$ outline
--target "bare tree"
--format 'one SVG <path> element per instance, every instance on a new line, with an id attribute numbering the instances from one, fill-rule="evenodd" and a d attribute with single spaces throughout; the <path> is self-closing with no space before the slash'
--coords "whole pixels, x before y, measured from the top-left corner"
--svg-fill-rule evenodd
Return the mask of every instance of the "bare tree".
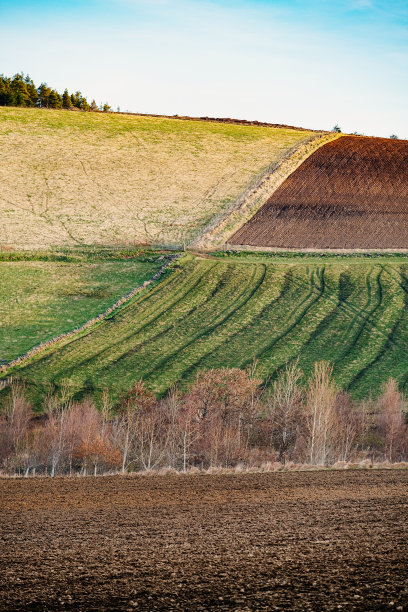
<path id="1" fill-rule="evenodd" d="M 32 414 L 32 408 L 25 396 L 25 387 L 22 383 L 18 382 L 12 382 L 5 412 L 1 420 L 1 454 L 4 462 L 15 469 L 19 470 L 22 468 L 26 470 L 26 448 Z"/>
<path id="2" fill-rule="evenodd" d="M 217 370 L 213 369 L 206 372 L 198 373 L 196 380 L 186 397 L 186 406 L 196 410 L 199 419 L 201 432 L 200 441 L 200 451 L 203 461 L 209 461 L 211 465 L 221 462 L 227 465 L 236 460 L 240 459 L 242 449 L 246 447 L 259 391 L 260 380 L 249 376 L 247 372 L 236 368 L 225 368 Z"/>
<path id="3" fill-rule="evenodd" d="M 121 401 L 113 425 L 115 444 L 121 451 L 122 457 L 121 471 L 123 473 L 129 468 L 130 464 L 136 460 L 137 454 L 135 447 L 136 438 L 138 434 L 139 423 L 141 413 L 151 410 L 156 403 L 155 397 L 151 392 L 147 390 L 142 381 L 135 383 L 129 392 Z"/>
<path id="4" fill-rule="evenodd" d="M 308 434 L 308 457 L 310 464 L 327 464 L 330 454 L 333 450 L 335 443 L 336 417 L 335 413 L 336 391 L 332 378 L 332 366 L 326 362 L 317 362 L 315 366 L 314 376 L 309 383 L 306 402 L 306 422 Z"/>
<path id="5" fill-rule="evenodd" d="M 167 432 L 166 454 L 168 458 L 167 463 L 169 467 L 181 467 L 185 471 L 190 464 L 191 456 L 194 445 L 198 440 L 200 435 L 199 420 L 198 412 L 191 402 L 185 402 L 182 394 L 177 388 L 173 387 L 165 398 L 161 402 L 161 409 L 165 417 Z"/>
<path id="6" fill-rule="evenodd" d="M 65 445 L 66 441 L 65 437 L 68 408 L 61 404 L 59 397 L 55 396 L 48 396 L 45 401 L 45 408 L 47 415 L 47 420 L 45 424 L 43 434 L 44 442 L 44 446 L 47 450 L 47 462 L 50 468 L 50 476 L 54 477 L 58 468 L 60 463 L 63 461 L 65 453 Z"/>
<path id="7" fill-rule="evenodd" d="M 361 440 L 364 429 L 365 414 L 364 409 L 359 410 L 352 401 L 348 393 L 343 391 L 337 395 L 335 405 L 335 420 L 334 424 L 335 430 L 335 448 L 338 461 L 349 461 L 356 452 L 359 439 Z"/>
<path id="8" fill-rule="evenodd" d="M 152 402 L 151 406 L 147 404 L 140 409 L 136 432 L 137 452 L 137 456 L 139 464 L 143 469 L 149 470 L 160 466 L 163 460 L 166 455 L 167 445 L 169 437 L 169 430 L 166 416 L 161 405 Z"/>
<path id="9" fill-rule="evenodd" d="M 285 463 L 287 456 L 294 448 L 296 444 L 299 429 L 302 425 L 304 412 L 303 411 L 303 393 L 299 384 L 302 377 L 302 374 L 298 367 L 297 362 L 287 365 L 276 381 L 274 383 L 272 391 L 266 395 L 266 417 L 270 424 L 272 444 L 278 451 L 278 460 Z"/>
<path id="10" fill-rule="evenodd" d="M 401 392 L 399 392 L 395 379 L 391 378 L 386 384 L 383 392 L 378 401 L 378 428 L 383 441 L 385 457 L 391 462 L 401 460 L 408 443 L 408 430 L 405 416 L 407 412 L 407 404 Z"/>
<path id="11" fill-rule="evenodd" d="M 346 392 L 337 392 L 332 377 L 332 367 L 327 362 L 316 363 L 314 373 L 305 392 L 301 387 L 301 373 L 296 362 L 286 366 L 270 390 L 260 394 L 260 381 L 243 370 L 233 369 L 212 370 L 199 373 L 190 390 L 184 393 L 174 388 L 160 401 L 140 382 L 136 383 L 114 411 L 108 392 L 103 393 L 100 411 L 89 398 L 75 404 L 71 399 L 72 388 L 64 387 L 58 395 L 48 395 L 42 414 L 34 415 L 21 384 L 15 383 L 11 386 L 4 410 L 0 415 L 0 466 L 8 472 L 29 475 L 37 470 L 55 475 L 80 470 L 82 474 L 97 474 L 112 468 L 150 470 L 165 466 L 186 471 L 192 465 L 226 467 L 243 463 L 254 465 L 270 459 L 304 461 L 306 457 L 311 464 L 329 464 L 337 460 L 348 461 L 361 452 L 371 451 L 373 458 L 382 456 L 392 462 L 406 459 L 408 451 L 407 404 L 394 379 L 390 379 L 377 401 L 354 402 Z"/>

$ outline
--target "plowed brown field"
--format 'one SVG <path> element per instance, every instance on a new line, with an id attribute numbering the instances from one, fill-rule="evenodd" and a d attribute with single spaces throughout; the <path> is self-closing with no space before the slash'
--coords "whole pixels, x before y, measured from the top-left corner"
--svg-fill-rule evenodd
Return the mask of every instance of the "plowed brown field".
<path id="1" fill-rule="evenodd" d="M 229 244 L 282 248 L 363 249 L 408 248 L 408 141 L 365 137 L 345 136 L 326 144 L 309 157 L 274 193 L 258 212 L 228 240 Z"/>
<path id="2" fill-rule="evenodd" d="M 174 476 L 32 479 L 0 480 L 2 515 L 1 525 L 2 559 L 0 606 L 2 610 L 303 610 L 406 610 L 408 605 L 408 521 L 408 470 L 379 471 Z"/>

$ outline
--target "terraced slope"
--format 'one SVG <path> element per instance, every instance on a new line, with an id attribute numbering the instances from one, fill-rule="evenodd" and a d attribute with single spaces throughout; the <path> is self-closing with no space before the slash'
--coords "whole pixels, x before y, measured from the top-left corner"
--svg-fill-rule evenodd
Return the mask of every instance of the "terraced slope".
<path id="1" fill-rule="evenodd" d="M 252 183 L 256 183 L 269 166 L 314 134 L 303 130 L 182 120 L 166 118 L 4 107 L 0 111 L 0 247 L 39 248 L 54 245 L 102 244 L 107 245 L 145 243 L 181 245 L 195 238 L 214 216 L 228 209 Z"/>
<path id="2" fill-rule="evenodd" d="M 333 361 L 335 376 L 340 386 L 349 388 L 356 396 L 378 393 L 382 382 L 392 376 L 396 377 L 402 388 L 408 389 L 408 264 L 402 259 L 366 260 L 362 259 L 334 261 L 328 258 L 261 261 L 207 258 L 195 258 L 189 255 L 184 257 L 169 275 L 154 288 L 146 291 L 113 316 L 84 335 L 15 369 L 11 374 L 28 380 L 35 395 L 41 395 L 49 381 L 57 385 L 68 380 L 73 394 L 91 392 L 97 394 L 106 386 L 117 397 L 141 377 L 151 390 L 162 393 L 176 382 L 190 383 L 198 370 L 217 367 L 248 367 L 255 358 L 258 362 L 258 374 L 265 379 L 272 377 L 282 365 L 298 357 L 300 366 L 308 376 L 316 360 Z"/>
<path id="3" fill-rule="evenodd" d="M 274 193 L 259 211 L 228 240 L 228 244 L 263 247 L 325 249 L 408 249 L 408 141 L 350 136 L 344 136 L 325 145 L 312 154 Z"/>

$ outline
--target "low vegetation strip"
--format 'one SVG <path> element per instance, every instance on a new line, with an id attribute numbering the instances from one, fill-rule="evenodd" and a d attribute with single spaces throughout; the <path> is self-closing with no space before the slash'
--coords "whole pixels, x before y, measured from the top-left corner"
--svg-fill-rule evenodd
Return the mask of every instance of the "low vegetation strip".
<path id="1" fill-rule="evenodd" d="M 154 393 L 164 394 L 174 383 L 190 384 L 199 370 L 226 367 L 248 368 L 255 361 L 258 377 L 271 382 L 283 366 L 299 358 L 299 367 L 309 376 L 316 362 L 322 359 L 333 363 L 338 386 L 349 389 L 356 398 L 379 393 L 382 384 L 392 375 L 402 389 L 408 389 L 408 371 L 405 353 L 408 348 L 408 269 L 403 257 L 386 259 L 311 258 L 265 259 L 257 262 L 256 257 L 203 258 L 185 254 L 161 281 L 147 291 L 133 297 L 121 308 L 107 316 L 85 334 L 75 334 L 65 342 L 43 351 L 8 369 L 8 375 L 26 380 L 33 394 L 40 398 L 49 386 L 68 385 L 76 397 L 88 392 L 99 398 L 104 388 L 108 388 L 116 399 L 141 378 Z"/>
<path id="2" fill-rule="evenodd" d="M 2 187 L 0 197 L 0 247 L 27 248 L 41 248 L 56 245 L 77 245 L 86 244 L 111 245 L 158 244 L 178 247 L 191 241 L 203 230 L 214 216 L 229 208 L 260 173 L 288 150 L 309 139 L 313 132 L 282 127 L 267 127 L 221 122 L 189 121 L 173 118 L 126 115 L 111 113 L 74 113 L 67 110 L 3 107 L 0 111 L 0 179 Z"/>
<path id="3" fill-rule="evenodd" d="M 17 365 L 21 364 L 32 357 L 73 337 L 90 328 L 97 323 L 105 319 L 141 291 L 160 278 L 170 265 L 179 255 L 166 256 L 166 263 L 159 268 L 149 279 L 144 281 L 125 295 L 122 295 L 116 302 L 101 313 L 94 316 L 78 327 L 72 329 L 72 327 L 67 331 L 41 343 L 31 348 L 25 353 L 17 357 L 6 363 L 0 364 L 0 371 L 5 372 Z M 111 266 L 108 272 L 113 273 L 122 271 L 118 265 L 114 271 Z M 145 267 L 143 271 L 145 275 L 148 270 L 158 266 L 156 260 L 156 266 L 151 266 Z M 59 321 L 53 321 L 54 325 L 60 323 Z M 14 269 L 12 275 L 15 281 Z M 73 322 L 71 318 L 67 323 Z M 10 333 L 10 329 L 4 331 Z M 26 268 L 23 273 L 27 272 Z M 115 276 L 115 283 L 117 281 Z"/>
<path id="4" fill-rule="evenodd" d="M 328 249 L 408 249 L 408 175 L 406 170 L 408 163 L 408 142 L 391 139 L 350 136 L 344 136 L 326 144 L 311 155 L 274 193 L 259 211 L 239 229 L 227 242 L 232 245 L 246 245 L 258 247 Z"/>

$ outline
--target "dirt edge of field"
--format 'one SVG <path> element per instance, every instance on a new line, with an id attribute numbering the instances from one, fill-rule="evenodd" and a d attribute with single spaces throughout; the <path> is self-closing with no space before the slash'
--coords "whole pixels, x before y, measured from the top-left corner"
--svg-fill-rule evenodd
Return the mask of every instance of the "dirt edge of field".
<path id="1" fill-rule="evenodd" d="M 204 229 L 190 244 L 187 248 L 209 250 L 223 246 L 234 233 L 252 217 L 267 201 L 271 196 L 292 173 L 310 156 L 322 146 L 343 136 L 343 134 L 333 133 L 318 133 L 311 136 L 283 155 L 281 159 L 276 160 L 259 175 L 232 204 L 228 210 L 216 215 Z"/>
<path id="2" fill-rule="evenodd" d="M 7 480 L 46 479 L 71 481 L 78 479 L 94 480 L 104 478 L 130 479 L 139 478 L 145 479 L 154 478 L 167 479 L 171 477 L 189 478 L 196 477 L 211 477 L 232 476 L 243 477 L 258 474 L 273 474 L 282 473 L 287 474 L 291 473 L 340 472 L 347 471 L 352 473 L 365 471 L 369 472 L 388 471 L 408 471 L 408 462 L 404 461 L 392 463 L 388 461 L 372 461 L 368 458 L 357 462 L 349 461 L 339 461 L 331 465 L 313 464 L 296 464 L 290 461 L 285 464 L 278 462 L 269 462 L 259 466 L 240 465 L 233 467 L 217 467 L 203 468 L 193 467 L 186 470 L 178 470 L 174 468 L 147 469 L 131 472 L 109 471 L 96 474 L 89 473 L 85 475 L 75 472 L 71 474 L 57 474 L 53 476 L 47 473 L 25 474 L 9 474 L 0 470 L 0 482 Z"/>
<path id="3" fill-rule="evenodd" d="M 348 135 L 331 141 L 311 155 L 272 195 L 262 208 L 229 239 L 229 244 L 302 249 L 365 249 L 369 250 L 406 249 L 408 244 L 407 213 L 408 184 L 406 170 L 408 159 L 408 141 Z"/>
<path id="4" fill-rule="evenodd" d="M 390 248 L 382 249 L 378 248 L 374 249 L 358 248 L 352 249 L 330 248 L 295 248 L 289 247 L 285 248 L 281 247 L 270 247 L 247 245 L 240 245 L 227 242 L 223 245 L 226 251 L 268 253 L 275 253 L 279 254 L 284 253 L 316 253 L 324 255 L 325 254 L 337 254 L 339 255 L 343 254 L 372 255 L 379 254 L 383 255 L 398 254 L 403 254 L 408 253 L 408 248 Z M 200 254 L 198 250 L 196 254 Z"/>

